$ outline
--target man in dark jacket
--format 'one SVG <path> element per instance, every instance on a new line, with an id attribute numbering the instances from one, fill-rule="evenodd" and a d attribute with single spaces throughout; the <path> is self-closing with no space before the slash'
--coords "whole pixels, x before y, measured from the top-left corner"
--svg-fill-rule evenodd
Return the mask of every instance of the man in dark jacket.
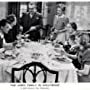
<path id="1" fill-rule="evenodd" d="M 35 4 L 29 4 L 29 12 L 28 13 L 24 13 L 21 19 L 21 22 L 20 22 L 23 27 L 23 34 L 26 33 L 30 34 L 29 35 L 29 39 L 31 39 L 33 41 L 38 41 L 40 38 L 40 31 L 39 31 L 42 26 L 42 17 L 37 11 L 36 13 L 36 8 Z"/>
<path id="2" fill-rule="evenodd" d="M 16 39 L 17 41 L 17 37 L 20 32 L 21 28 L 20 30 L 20 25 L 18 24 L 16 16 L 13 14 L 11 14 L 6 17 L 7 22 L 11 25 L 12 28 L 10 29 L 8 33 L 4 33 L 4 37 L 7 43 L 11 43 L 15 41 Z"/>

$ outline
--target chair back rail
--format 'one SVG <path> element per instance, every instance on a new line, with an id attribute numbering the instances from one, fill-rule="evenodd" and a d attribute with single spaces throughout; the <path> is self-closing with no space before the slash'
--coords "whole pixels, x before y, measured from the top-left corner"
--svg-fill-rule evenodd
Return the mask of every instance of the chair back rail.
<path id="1" fill-rule="evenodd" d="M 26 76 L 27 71 L 28 71 L 32 74 L 33 78 L 32 82 L 34 83 L 37 82 L 36 78 L 39 73 L 42 72 L 43 72 L 44 78 L 43 83 L 47 82 L 47 72 L 52 73 L 50 74 L 55 74 L 55 82 L 58 82 L 58 76 L 59 72 L 57 71 L 52 70 L 47 67 L 41 63 L 39 62 L 33 62 L 26 64 L 19 68 L 12 68 L 12 79 L 11 77 L 12 83 L 15 82 L 15 71 L 21 71 L 22 69 L 23 73 L 23 82 L 26 83 L 25 74 Z M 37 71 L 36 69 L 37 69 L 38 66 L 41 70 Z M 30 67 L 33 67 L 34 69 L 35 70 L 31 70 Z M 18 81 L 18 80 L 17 79 L 17 81 Z"/>

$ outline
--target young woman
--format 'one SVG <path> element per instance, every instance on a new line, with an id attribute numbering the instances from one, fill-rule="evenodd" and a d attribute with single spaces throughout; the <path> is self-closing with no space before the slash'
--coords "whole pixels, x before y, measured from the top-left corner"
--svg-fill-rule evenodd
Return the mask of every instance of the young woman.
<path id="1" fill-rule="evenodd" d="M 54 27 L 54 34 L 55 32 L 54 36 L 57 38 L 54 40 L 59 41 L 64 43 L 65 41 L 65 30 L 66 32 L 65 28 L 67 24 L 69 21 L 69 19 L 65 16 L 64 12 L 65 8 L 63 11 L 63 8 L 59 6 L 57 8 L 57 13 L 54 18 L 53 29 Z"/>
<path id="2" fill-rule="evenodd" d="M 81 61 L 82 65 L 82 70 L 77 70 L 77 72 L 79 76 L 78 80 L 79 78 L 79 82 L 90 82 L 90 49 L 89 36 L 87 34 L 83 34 L 81 40 L 81 44 L 85 47 L 82 48 L 83 50 Z"/>
<path id="3" fill-rule="evenodd" d="M 75 55 L 69 54 L 71 53 L 66 53 L 66 54 L 69 58 L 73 59 L 72 63 L 74 64 L 76 68 L 81 69 L 85 67 L 83 67 L 84 63 L 83 62 L 86 56 L 84 56 L 88 54 L 85 54 L 85 52 L 88 48 L 89 47 L 90 47 L 88 43 L 89 43 L 89 36 L 85 34 L 82 34 L 80 38 L 80 44 L 75 47 L 79 46 L 78 47 L 77 52 Z"/>

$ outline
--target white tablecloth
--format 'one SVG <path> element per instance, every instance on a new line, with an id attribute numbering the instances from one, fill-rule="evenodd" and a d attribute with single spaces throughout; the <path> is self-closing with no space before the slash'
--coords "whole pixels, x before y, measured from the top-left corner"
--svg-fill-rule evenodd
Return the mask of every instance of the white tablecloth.
<path id="1" fill-rule="evenodd" d="M 17 67 L 17 68 L 22 66 L 23 65 L 27 63 L 29 63 L 33 61 L 37 61 L 42 63 L 48 67 L 49 69 L 53 70 L 57 70 L 59 73 L 59 79 L 58 81 L 63 83 L 66 82 L 70 82 L 74 83 L 78 82 L 77 78 L 77 74 L 74 67 L 72 63 L 65 62 L 52 60 L 52 58 L 48 58 L 47 53 L 53 56 L 52 54 L 56 53 L 55 52 L 54 53 L 52 49 L 54 48 L 50 45 L 47 45 L 47 46 L 36 43 L 31 43 L 33 44 L 28 44 L 27 46 L 20 49 L 19 48 L 20 54 L 16 59 L 9 60 L 5 59 L 7 60 L 0 60 L 0 82 L 10 82 L 11 80 L 11 73 L 12 67 Z M 37 59 L 36 60 L 32 58 L 31 59 L 32 53 L 33 52 L 43 53 L 43 55 L 42 55 Z M 48 72 L 48 81 L 46 82 L 52 82 L 54 76 L 51 76 Z M 17 73 L 16 76 L 19 80 L 20 77 L 20 74 L 22 73 Z M 42 74 L 41 76 L 39 76 L 41 79 Z M 34 44 L 35 46 L 33 49 Z"/>

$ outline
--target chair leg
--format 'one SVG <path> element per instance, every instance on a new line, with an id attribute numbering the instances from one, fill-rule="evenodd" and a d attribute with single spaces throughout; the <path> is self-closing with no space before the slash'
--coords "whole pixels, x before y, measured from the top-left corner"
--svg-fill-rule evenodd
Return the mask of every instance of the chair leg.
<path id="1" fill-rule="evenodd" d="M 12 75 L 11 78 L 13 84 L 14 82 L 14 69 L 12 67 Z"/>

